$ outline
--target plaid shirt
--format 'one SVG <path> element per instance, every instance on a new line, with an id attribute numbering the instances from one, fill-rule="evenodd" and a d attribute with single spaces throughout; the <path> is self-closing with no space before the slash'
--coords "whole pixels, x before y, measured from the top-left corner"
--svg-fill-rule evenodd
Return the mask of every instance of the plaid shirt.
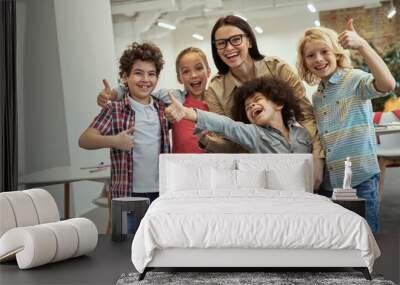
<path id="1" fill-rule="evenodd" d="M 112 102 L 108 103 L 95 118 L 89 127 L 97 129 L 102 135 L 115 135 L 135 125 L 135 113 L 130 104 L 126 94 L 122 101 Z M 110 149 L 111 171 L 111 182 L 110 189 L 111 197 L 129 196 L 129 194 L 132 190 L 133 186 L 133 150 L 125 151 L 113 148 L 112 148 Z M 161 128 L 161 146 L 160 153 L 170 153 L 171 149 L 169 141 L 168 122 L 164 115 L 165 104 L 153 97 L 154 107 L 158 110 Z"/>

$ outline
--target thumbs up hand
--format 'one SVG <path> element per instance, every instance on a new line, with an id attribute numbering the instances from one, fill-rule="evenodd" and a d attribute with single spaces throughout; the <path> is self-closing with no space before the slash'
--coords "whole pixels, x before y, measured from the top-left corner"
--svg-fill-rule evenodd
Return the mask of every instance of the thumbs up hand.
<path id="1" fill-rule="evenodd" d="M 347 22 L 346 26 L 346 30 L 339 34 L 338 40 L 340 45 L 344 48 L 349 49 L 354 49 L 358 50 L 366 46 L 364 45 L 368 45 L 367 41 L 360 36 L 356 31 L 353 24 L 353 19 L 349 19 Z"/>
<path id="2" fill-rule="evenodd" d="M 130 128 L 121 132 L 114 137 L 114 145 L 113 143 L 114 148 L 120 149 L 121 150 L 128 151 L 133 148 L 134 144 L 132 135 L 134 130 L 134 127 L 130 127 Z"/>
<path id="3" fill-rule="evenodd" d="M 103 81 L 104 89 L 98 94 L 97 99 L 97 103 L 100 107 L 104 107 L 107 103 L 109 101 L 114 101 L 117 97 L 117 91 L 113 89 L 112 91 L 107 80 L 105 79 L 103 79 Z"/>
<path id="4" fill-rule="evenodd" d="M 186 107 L 184 107 L 182 103 L 177 100 L 174 96 L 169 93 L 168 92 L 168 96 L 171 101 L 171 103 L 165 110 L 165 117 L 172 123 L 178 122 L 182 119 L 185 118 L 186 113 L 185 111 Z"/>

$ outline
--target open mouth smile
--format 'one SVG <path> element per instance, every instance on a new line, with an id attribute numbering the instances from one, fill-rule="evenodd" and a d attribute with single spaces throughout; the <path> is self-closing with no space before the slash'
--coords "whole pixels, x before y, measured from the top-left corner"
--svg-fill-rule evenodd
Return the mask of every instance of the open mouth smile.
<path id="1" fill-rule="evenodd" d="M 321 71 L 326 69 L 328 67 L 328 63 L 321 65 L 319 65 L 314 67 L 317 71 Z"/>
<path id="2" fill-rule="evenodd" d="M 262 113 L 263 109 L 261 108 L 257 108 L 253 110 L 252 109 L 251 114 L 252 118 L 255 118 Z"/>
<path id="3" fill-rule="evenodd" d="M 147 85 L 136 85 L 143 91 L 149 91 L 147 90 L 151 88 L 151 86 Z"/>
<path id="4" fill-rule="evenodd" d="M 238 52 L 234 52 L 232 53 L 228 53 L 224 55 L 226 58 L 231 59 L 238 57 L 240 53 Z"/>
<path id="5" fill-rule="evenodd" d="M 190 86 L 194 88 L 200 88 L 201 87 L 201 83 L 203 82 L 200 81 L 194 81 L 190 83 Z"/>

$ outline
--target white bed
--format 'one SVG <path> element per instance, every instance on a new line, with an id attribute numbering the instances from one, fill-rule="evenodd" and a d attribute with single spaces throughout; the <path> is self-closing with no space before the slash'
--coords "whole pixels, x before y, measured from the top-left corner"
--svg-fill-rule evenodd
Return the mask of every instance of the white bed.
<path id="1" fill-rule="evenodd" d="M 132 262 L 143 278 L 147 270 L 156 267 L 348 267 L 360 268 L 368 279 L 372 270 L 374 260 L 381 254 L 367 223 L 362 217 L 336 204 L 324 197 L 312 194 L 312 156 L 307 154 L 167 154 L 160 156 L 160 198 L 153 202 L 142 221 L 132 243 Z"/>

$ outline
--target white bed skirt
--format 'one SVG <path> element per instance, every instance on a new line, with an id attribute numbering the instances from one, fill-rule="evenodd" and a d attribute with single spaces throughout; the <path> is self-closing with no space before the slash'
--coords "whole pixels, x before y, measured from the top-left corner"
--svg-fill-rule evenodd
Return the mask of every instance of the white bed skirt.
<path id="1" fill-rule="evenodd" d="M 171 248 L 162 250 L 156 249 L 154 252 L 154 257 L 147 265 L 147 267 L 366 267 L 366 263 L 361 256 L 361 252 L 357 250 L 308 249 L 238 249 L 234 248 L 230 249 L 217 249 Z"/>

